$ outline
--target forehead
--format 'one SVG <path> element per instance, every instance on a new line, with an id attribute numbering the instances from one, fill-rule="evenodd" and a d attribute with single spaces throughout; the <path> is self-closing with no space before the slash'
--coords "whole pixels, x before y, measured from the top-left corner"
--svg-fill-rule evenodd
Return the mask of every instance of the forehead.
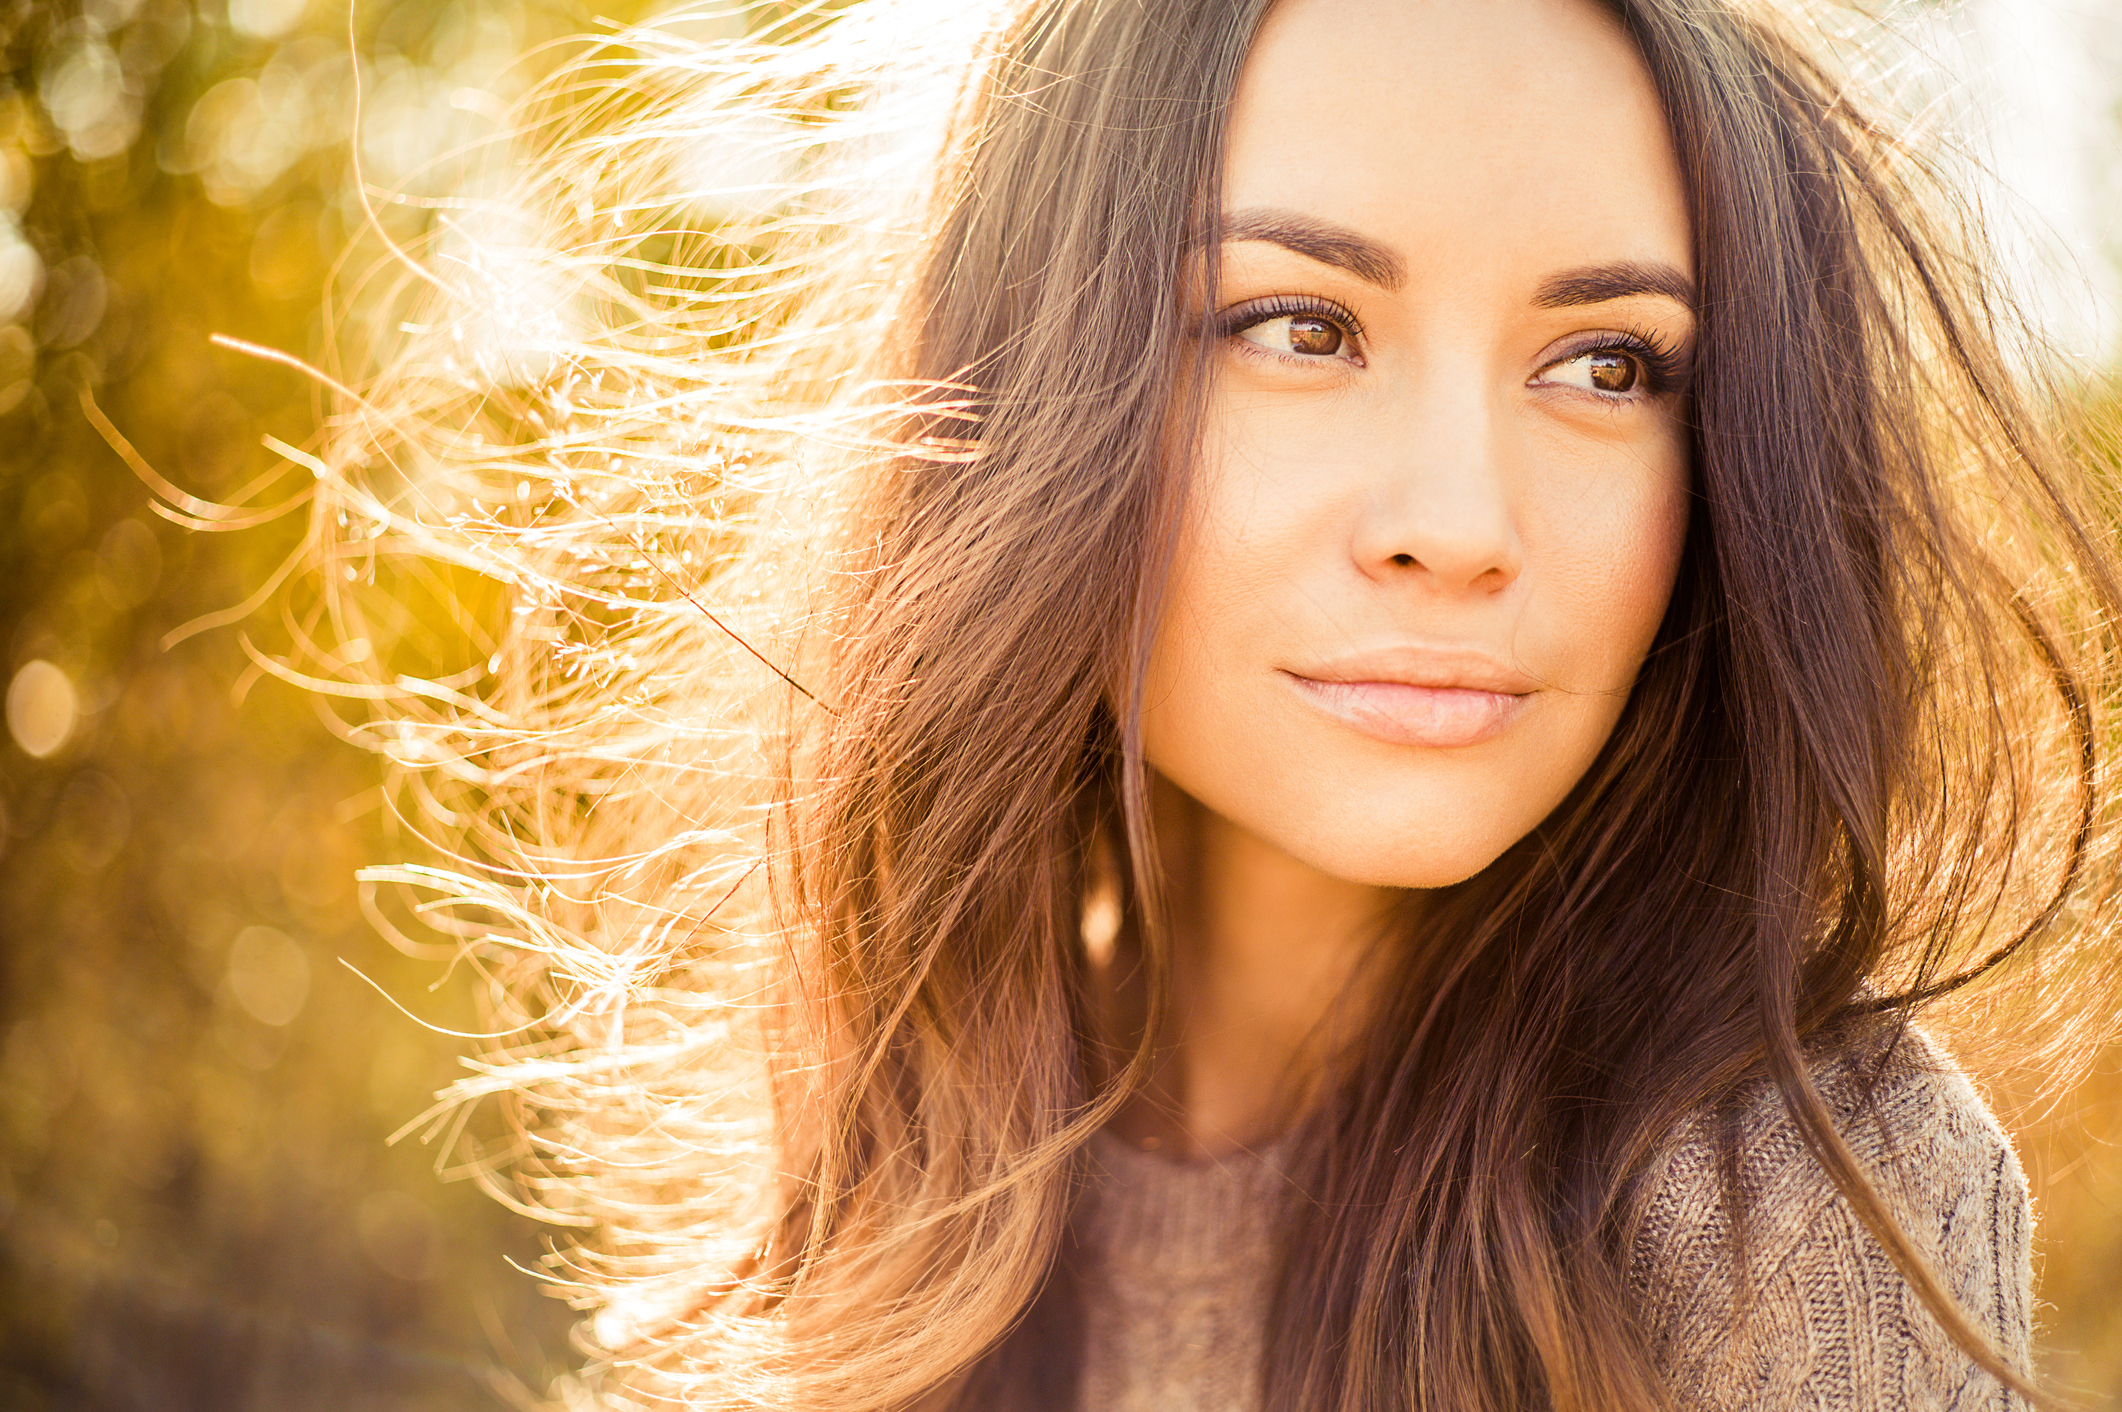
<path id="1" fill-rule="evenodd" d="M 1229 126 L 1224 207 L 1275 207 L 1327 219 L 1398 248 L 1417 277 L 1471 261 L 1498 274 L 1538 274 L 1591 260 L 1661 260 L 1693 274 L 1684 189 L 1660 103 L 1640 58 L 1616 19 L 1592 0 L 1284 0 L 1271 11 L 1242 72 Z"/>

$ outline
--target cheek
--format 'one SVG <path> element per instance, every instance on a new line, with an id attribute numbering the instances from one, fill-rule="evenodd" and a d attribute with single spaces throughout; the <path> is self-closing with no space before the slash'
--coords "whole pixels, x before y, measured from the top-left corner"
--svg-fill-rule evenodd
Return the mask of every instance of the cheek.
<path id="1" fill-rule="evenodd" d="M 1214 752 L 1213 742 L 1222 731 L 1237 729 L 1230 689 L 1233 664 L 1227 660 L 1230 643 L 1245 639 L 1247 614 L 1273 614 L 1274 606 L 1267 586 L 1277 579 L 1272 542 L 1255 544 L 1261 527 L 1227 504 L 1206 503 L 1198 493 L 1167 581 L 1163 611 L 1147 663 L 1143 696 L 1143 739 L 1148 762 L 1168 775 L 1189 773 L 1182 762 L 1191 756 Z"/>
<path id="2" fill-rule="evenodd" d="M 1683 453 L 1677 450 L 1606 485 L 1581 488 L 1579 494 L 1529 502 L 1523 517 L 1532 568 L 1545 582 L 1528 597 L 1524 629 L 1547 643 L 1557 669 L 1566 669 L 1575 686 L 1604 692 L 1624 691 L 1632 682 L 1665 616 L 1683 551 L 1690 510 L 1689 478 Z"/>
<path id="3" fill-rule="evenodd" d="M 1163 776 L 1223 818 L 1324 873 L 1365 884 L 1416 888 L 1448 885 L 1478 872 L 1534 828 L 1568 795 L 1606 744 L 1666 610 L 1689 519 L 1688 472 L 1680 446 L 1657 445 L 1605 463 L 1596 474 L 1534 474 L 1514 498 L 1527 553 L 1521 581 L 1484 608 L 1401 595 L 1346 562 L 1352 500 L 1321 477 L 1284 485 L 1273 468 L 1227 446 L 1198 473 L 1144 684 L 1142 731 L 1146 761 Z M 1395 634 L 1411 639 L 1481 641 L 1516 659 L 1553 687 L 1511 732 L 1480 746 L 1449 750 L 1387 745 L 1320 718 L 1298 701 L 1277 669 L 1321 648 Z"/>
<path id="4" fill-rule="evenodd" d="M 1231 715 L 1265 667 L 1266 650 L 1315 635 L 1319 584 L 1343 509 L 1314 475 L 1298 488 L 1278 479 L 1260 450 L 1263 439 L 1243 418 L 1225 414 L 1188 486 L 1187 521 L 1167 578 L 1163 614 L 1152 647 L 1145 684 L 1145 743 L 1154 753 L 1177 754 L 1192 737 L 1188 731 L 1231 729 Z"/>
<path id="5" fill-rule="evenodd" d="M 1163 611 L 1146 666 L 1142 704 L 1142 738 L 1146 762 L 1194 798 L 1232 821 L 1252 820 L 1301 783 L 1272 767 L 1272 754 L 1257 747 L 1288 732 L 1289 723 L 1278 718 L 1273 664 L 1280 650 L 1316 636 L 1318 625 L 1302 606 L 1317 599 L 1307 591 L 1306 574 L 1316 574 L 1321 554 L 1302 551 L 1315 538 L 1305 506 L 1263 484 L 1251 457 L 1229 453 L 1206 461 L 1190 486 L 1187 523 L 1167 578 Z"/>

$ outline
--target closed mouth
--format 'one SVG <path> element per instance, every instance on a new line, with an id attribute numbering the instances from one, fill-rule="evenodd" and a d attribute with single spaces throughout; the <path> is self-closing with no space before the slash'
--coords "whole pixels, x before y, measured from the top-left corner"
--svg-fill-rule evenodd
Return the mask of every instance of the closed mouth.
<path id="1" fill-rule="evenodd" d="M 1387 743 L 1435 748 L 1462 748 L 1494 739 L 1519 718 L 1534 698 L 1538 687 L 1528 677 L 1473 654 L 1402 651 L 1347 660 L 1306 671 L 1284 670 L 1284 674 L 1310 704 L 1360 732 Z"/>

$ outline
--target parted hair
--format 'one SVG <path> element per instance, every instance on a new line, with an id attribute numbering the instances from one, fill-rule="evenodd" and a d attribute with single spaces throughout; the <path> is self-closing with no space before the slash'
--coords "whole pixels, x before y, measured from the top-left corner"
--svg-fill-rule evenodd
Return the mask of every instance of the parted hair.
<path id="1" fill-rule="evenodd" d="M 566 1233 L 545 1273 L 585 1310 L 586 1368 L 557 1394 L 590 1406 L 868 1411 L 1071 1407 L 1079 1289 L 1068 1237 L 1086 1141 L 1146 1079 L 1163 1028 L 1168 946 L 1139 731 L 1140 683 L 1185 505 L 1211 337 L 1196 314 L 1215 275 L 1224 117 L 1267 0 L 1001 0 L 980 6 L 871 2 L 675 18 L 600 39 L 536 87 L 451 210 L 348 290 L 304 576 L 287 602 L 297 651 L 273 665 L 357 703 L 347 729 L 391 757 L 400 809 L 437 853 L 366 874 L 381 918 L 407 894 L 483 978 L 493 1033 L 448 1106 L 494 1101 L 509 1121 L 470 1159 L 497 1193 Z M 1852 43 L 1754 0 L 1599 0 L 1633 39 L 1662 100 L 1693 216 L 1700 335 L 1687 411 L 1693 495 L 1683 563 L 1665 620 L 1612 740 L 1564 805 L 1487 870 L 1410 908 L 1381 953 L 1383 1002 L 1302 1115 L 1261 1383 L 1273 1412 L 1501 1412 L 1667 1408 L 1622 1277 L 1647 1167 L 1681 1121 L 1752 1083 L 1773 1083 L 1819 1164 L 1944 1326 L 2000 1380 L 2031 1392 L 1961 1313 L 1836 1132 L 1807 1069 L 1818 1045 L 1885 1043 L 1931 1004 L 2082 1050 L 2109 967 L 2104 866 L 2114 570 L 2073 402 L 1988 276 L 1983 238 L 1950 168 L 1890 120 Z M 1098 968 L 1137 965 L 1153 1002 L 1140 1035 L 1100 1031 Z M 449 607 L 461 662 L 431 661 L 419 593 Z M 1118 907 L 1110 957 L 1086 942 L 1086 913 Z"/>

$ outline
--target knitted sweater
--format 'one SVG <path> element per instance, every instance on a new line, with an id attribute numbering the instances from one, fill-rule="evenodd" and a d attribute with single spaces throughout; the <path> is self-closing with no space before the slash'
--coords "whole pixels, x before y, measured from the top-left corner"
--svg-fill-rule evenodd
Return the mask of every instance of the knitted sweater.
<path id="1" fill-rule="evenodd" d="M 1626 1270 L 1654 1356 L 1678 1408 L 1858 1410 L 2021 1408 L 1944 1334 L 1810 1156 L 1772 1088 L 1760 1085 L 1719 1121 L 1701 1113 L 1681 1127 L 1651 1170 L 1647 1215 Z M 1170 1162 L 1103 1135 L 1092 1147 L 1093 1190 L 1078 1235 L 1088 1278 L 1082 1412 L 1254 1412 L 1278 1204 L 1288 1189 L 1285 1155 L 1276 1149 L 1193 1163 Z M 2019 1367 L 2027 1367 L 2031 1317 L 2030 1210 L 2023 1177 L 2008 1140 L 1965 1077 L 1922 1036 L 1911 1032 L 1872 1080 L 1869 1104 L 1855 1059 L 1837 1052 L 1815 1060 L 1812 1073 L 1844 1137 L 1908 1234 L 1922 1246 L 1965 1311 Z M 1735 1125 L 1739 1193 L 1749 1209 L 1742 1269 L 1716 1150 L 1720 1122 Z"/>

